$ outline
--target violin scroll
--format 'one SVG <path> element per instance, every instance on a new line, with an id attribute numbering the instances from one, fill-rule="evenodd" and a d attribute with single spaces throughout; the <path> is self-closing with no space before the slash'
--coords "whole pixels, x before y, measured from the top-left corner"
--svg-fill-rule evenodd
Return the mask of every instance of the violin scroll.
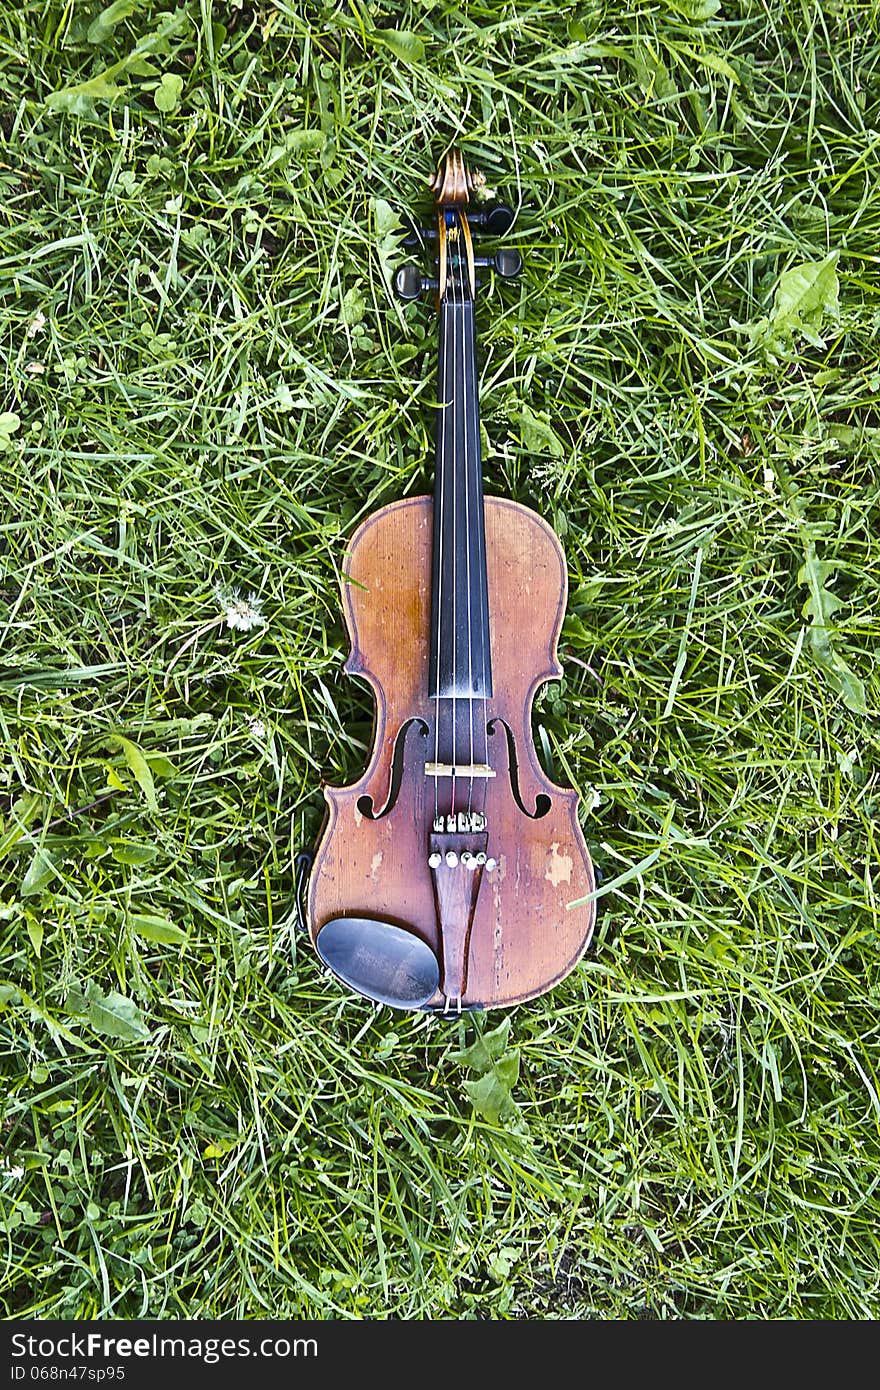
<path id="1" fill-rule="evenodd" d="M 438 207 L 464 207 L 469 203 L 469 194 L 485 184 L 485 176 L 478 171 L 469 171 L 459 150 L 451 149 L 445 157 L 429 185 Z"/>
<path id="2" fill-rule="evenodd" d="M 430 289 L 437 292 L 438 306 L 450 290 L 465 287 L 471 298 L 479 282 L 475 274 L 478 268 L 491 269 L 503 279 L 513 279 L 522 271 L 522 256 L 513 248 L 504 248 L 489 256 L 475 256 L 472 242 L 472 231 L 477 230 L 491 237 L 503 236 L 513 224 L 515 214 L 507 204 L 498 203 L 474 212 L 466 212 L 471 196 L 477 196 L 485 186 L 485 177 L 480 171 L 468 169 L 459 150 L 451 149 L 430 182 L 436 205 L 437 221 L 434 227 L 414 228 L 413 233 L 403 241 L 408 250 L 436 242 L 436 266 L 434 276 L 425 276 L 413 263 L 400 267 L 394 278 L 394 291 L 402 301 L 411 301 Z"/>

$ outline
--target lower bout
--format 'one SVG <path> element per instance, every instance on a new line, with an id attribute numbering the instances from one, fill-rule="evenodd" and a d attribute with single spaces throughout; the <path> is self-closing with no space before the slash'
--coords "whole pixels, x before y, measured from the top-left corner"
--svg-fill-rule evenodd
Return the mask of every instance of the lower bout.
<path id="1" fill-rule="evenodd" d="M 558 826 L 507 851 L 499 851 L 494 869 L 482 871 L 469 932 L 461 930 L 467 980 L 461 1000 L 462 1008 L 510 1007 L 543 994 L 560 982 L 574 969 L 590 943 L 595 917 L 593 868 L 580 835 Z M 348 836 L 344 845 L 331 834 L 318 848 L 311 883 L 309 917 L 313 942 L 328 921 L 349 916 L 387 922 L 419 937 L 441 961 L 440 996 L 427 1007 L 442 1005 L 444 945 L 438 923 L 438 905 L 430 872 L 415 873 L 412 865 L 420 849 L 406 834 L 390 834 L 384 826 L 381 834 Z"/>

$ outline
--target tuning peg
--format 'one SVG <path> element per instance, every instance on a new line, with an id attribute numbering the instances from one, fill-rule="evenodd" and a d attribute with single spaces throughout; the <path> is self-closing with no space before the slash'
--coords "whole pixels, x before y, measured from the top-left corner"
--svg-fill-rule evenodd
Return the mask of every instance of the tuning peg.
<path id="1" fill-rule="evenodd" d="M 523 260 L 521 254 L 513 248 L 505 248 L 497 252 L 494 258 L 494 267 L 496 271 L 502 278 L 509 279 L 515 278 L 521 273 L 523 266 Z"/>
<path id="2" fill-rule="evenodd" d="M 521 273 L 523 265 L 522 256 L 518 251 L 512 248 L 506 248 L 496 252 L 494 256 L 488 257 L 475 257 L 475 265 L 481 267 L 491 267 L 504 279 L 513 279 Z"/>
<path id="3" fill-rule="evenodd" d="M 498 204 L 483 212 L 470 213 L 468 219 L 471 224 L 478 227 L 489 235 L 496 236 L 502 235 L 509 230 L 514 220 L 514 213 L 508 205 Z"/>
<path id="4" fill-rule="evenodd" d="M 399 268 L 395 274 L 393 284 L 395 292 L 399 298 L 405 301 L 411 301 L 427 290 L 437 287 L 437 280 L 423 276 L 418 266 L 409 263 Z"/>
<path id="5" fill-rule="evenodd" d="M 438 237 L 438 231 L 436 227 L 419 227 L 414 223 L 410 223 L 411 230 L 403 240 L 403 246 L 410 249 L 415 249 L 427 242 L 436 241 Z"/>
<path id="6" fill-rule="evenodd" d="M 500 236 L 507 232 L 513 223 L 514 214 L 511 208 L 503 204 L 499 204 L 486 211 L 468 213 L 468 222 L 473 228 L 492 236 Z M 438 239 L 437 226 L 419 227 L 414 220 L 406 217 L 404 225 L 407 233 L 403 240 L 403 245 L 408 248 L 415 248 Z"/>

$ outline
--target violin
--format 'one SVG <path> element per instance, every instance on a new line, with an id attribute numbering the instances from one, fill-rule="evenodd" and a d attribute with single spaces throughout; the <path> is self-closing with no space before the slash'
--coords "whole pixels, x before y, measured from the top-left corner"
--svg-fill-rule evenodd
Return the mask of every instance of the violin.
<path id="1" fill-rule="evenodd" d="M 590 942 L 595 916 L 593 867 L 578 820 L 578 793 L 550 782 L 539 763 L 532 737 L 531 708 L 538 687 L 562 673 L 555 651 L 567 598 L 567 570 L 560 542 L 546 520 L 509 498 L 483 495 L 474 327 L 479 268 L 512 278 L 522 268 L 519 252 L 505 247 L 490 257 L 475 255 L 472 228 L 496 236 L 513 224 L 511 209 L 498 205 L 466 213 L 481 180 L 452 149 L 432 181 L 437 223 L 421 235 L 435 247 L 435 276 L 426 279 L 413 263 L 398 269 L 394 289 L 405 300 L 434 288 L 439 318 L 435 493 L 392 502 L 366 519 L 352 537 L 344 559 L 342 602 L 352 649 L 344 669 L 368 683 L 376 700 L 372 752 L 364 775 L 351 787 L 325 786 L 327 813 L 308 881 L 308 931 L 321 962 L 348 988 L 378 1003 L 453 1017 L 464 1011 L 517 1005 L 549 990 L 573 970 Z"/>

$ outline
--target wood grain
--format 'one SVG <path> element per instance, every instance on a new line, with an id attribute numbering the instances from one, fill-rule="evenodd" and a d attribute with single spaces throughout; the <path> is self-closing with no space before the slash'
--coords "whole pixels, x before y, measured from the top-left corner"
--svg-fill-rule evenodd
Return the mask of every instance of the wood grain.
<path id="1" fill-rule="evenodd" d="M 507 723 L 515 739 L 520 797 L 528 809 L 542 793 L 550 798 L 550 812 L 536 820 L 522 813 L 511 790 L 506 736 L 500 729 L 489 738 L 489 758 L 498 776 L 485 780 L 488 851 L 499 863 L 493 874 L 484 874 L 473 918 L 464 1006 L 511 1006 L 546 992 L 574 967 L 589 943 L 595 916 L 594 903 L 569 910 L 568 904 L 594 891 L 593 870 L 577 817 L 578 793 L 549 782 L 540 766 L 531 736 L 531 706 L 537 687 L 561 673 L 555 651 L 567 593 L 565 561 L 556 535 L 538 515 L 507 499 L 486 497 L 485 510 L 493 688 L 488 714 Z M 328 811 L 310 879 L 308 914 L 312 940 L 329 919 L 350 914 L 389 921 L 417 932 L 441 956 L 434 889 L 428 863 L 434 788 L 423 767 L 433 757 L 430 741 L 413 725 L 406 735 L 403 778 L 397 803 L 387 816 L 371 821 L 356 804 L 366 794 L 379 809 L 387 802 L 395 741 L 403 724 L 416 717 L 433 729 L 433 704 L 428 697 L 432 499 L 416 497 L 392 504 L 371 516 L 354 535 L 346 555 L 343 604 L 353 649 L 344 669 L 370 683 L 376 699 L 373 754 L 361 780 L 347 788 L 325 787 Z"/>

